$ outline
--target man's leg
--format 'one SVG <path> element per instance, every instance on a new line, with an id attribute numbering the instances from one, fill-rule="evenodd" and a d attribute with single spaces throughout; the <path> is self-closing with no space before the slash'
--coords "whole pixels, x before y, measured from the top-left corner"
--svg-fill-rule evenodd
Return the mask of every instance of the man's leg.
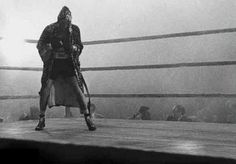
<path id="1" fill-rule="evenodd" d="M 72 86 L 74 91 L 76 92 L 76 96 L 81 112 L 81 114 L 84 114 L 85 120 L 88 127 L 90 131 L 96 130 L 96 127 L 93 122 L 90 115 L 88 110 L 87 105 L 84 94 L 82 92 L 80 88 L 76 77 L 75 76 L 67 78 L 68 79 L 68 83 Z"/>
<path id="2" fill-rule="evenodd" d="M 42 130 L 45 126 L 45 114 L 47 106 L 48 100 L 50 94 L 50 90 L 52 86 L 53 80 L 49 79 L 45 88 L 41 89 L 40 94 L 40 99 L 39 101 L 40 107 L 39 122 L 35 129 L 36 130 Z"/>
<path id="3" fill-rule="evenodd" d="M 72 113 L 70 109 L 70 107 L 66 106 L 65 109 L 65 117 L 67 118 L 72 117 Z"/>

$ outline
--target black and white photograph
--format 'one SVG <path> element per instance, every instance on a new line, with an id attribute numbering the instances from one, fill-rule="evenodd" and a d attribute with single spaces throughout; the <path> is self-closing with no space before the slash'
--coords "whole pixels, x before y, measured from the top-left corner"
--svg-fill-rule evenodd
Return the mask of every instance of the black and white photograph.
<path id="1" fill-rule="evenodd" d="M 0 0 L 0 163 L 61 164 L 197 164 L 236 164 L 236 0 Z"/>

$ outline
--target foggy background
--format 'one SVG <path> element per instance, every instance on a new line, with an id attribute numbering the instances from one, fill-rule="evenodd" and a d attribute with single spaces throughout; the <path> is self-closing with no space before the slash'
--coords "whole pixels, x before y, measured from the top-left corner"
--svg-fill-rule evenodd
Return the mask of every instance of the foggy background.
<path id="1" fill-rule="evenodd" d="M 72 22 L 80 27 L 82 41 L 88 41 L 119 38 L 144 36 L 184 32 L 229 28 L 236 28 L 236 1 L 232 0 L 164 0 L 160 1 L 155 0 L 71 0 L 0 0 L 0 36 L 5 38 L 0 43 L 0 66 L 42 67 L 42 62 L 38 54 L 35 44 L 26 43 L 23 39 L 38 39 L 46 25 L 50 24 L 56 21 L 58 13 L 64 5 L 68 6 L 72 12 Z M 236 33 L 228 33 L 224 34 L 209 35 L 146 41 L 130 42 L 113 44 L 85 46 L 80 59 L 82 67 L 93 67 L 160 64 L 186 62 L 227 61 L 236 60 Z M 206 93 L 236 93 L 236 79 L 235 66 L 214 66 L 212 67 L 202 67 L 167 69 L 143 70 L 119 71 L 83 72 L 91 93 L 97 94 L 102 93 Z M 153 120 L 164 120 L 174 105 L 181 104 L 186 107 L 187 115 L 202 115 L 199 117 L 218 115 L 229 113 L 230 121 L 220 118 L 213 121 L 222 122 L 236 122 L 235 99 L 208 98 L 109 98 L 91 98 L 97 107 L 98 112 L 109 118 L 127 118 L 142 105 L 149 106 Z M 0 95 L 37 95 L 40 87 L 41 72 L 0 70 Z M 31 106 L 38 106 L 38 100 L 0 100 L 0 116 L 9 121 L 16 120 L 23 111 L 28 111 Z M 64 117 L 64 112 L 62 107 L 48 109 L 48 117 Z M 78 109 L 73 109 L 74 116 L 78 116 Z M 208 119 L 203 121 L 212 122 Z"/>

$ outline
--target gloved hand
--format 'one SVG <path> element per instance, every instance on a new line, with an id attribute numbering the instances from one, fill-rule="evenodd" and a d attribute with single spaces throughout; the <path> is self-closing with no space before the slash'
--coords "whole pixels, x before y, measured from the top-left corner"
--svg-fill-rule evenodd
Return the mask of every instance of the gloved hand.
<path id="1" fill-rule="evenodd" d="M 78 52 L 80 52 L 80 49 L 75 45 L 72 46 L 73 51 Z"/>

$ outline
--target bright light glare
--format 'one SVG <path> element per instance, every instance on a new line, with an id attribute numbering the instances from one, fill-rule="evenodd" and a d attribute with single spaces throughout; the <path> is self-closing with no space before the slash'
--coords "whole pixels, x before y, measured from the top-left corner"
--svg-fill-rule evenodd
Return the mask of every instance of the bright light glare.
<path id="1" fill-rule="evenodd" d="M 21 20 L 17 19 L 11 19 L 7 24 L 7 25 L 3 32 L 3 38 L 0 42 L 0 49 L 3 56 L 6 61 L 7 65 L 11 65 L 13 66 L 18 65 L 16 66 L 21 65 L 24 58 L 22 55 L 23 55 L 25 50 L 24 45 L 25 47 L 24 38 L 25 40 L 24 34 L 27 33 L 26 29 L 22 28 L 22 24 Z"/>
<path id="2" fill-rule="evenodd" d="M 178 152 L 186 153 L 195 154 L 200 154 L 204 152 L 204 147 L 201 143 L 193 141 L 178 141 L 174 143 L 174 146 L 175 144 L 174 149 L 177 149 Z"/>

